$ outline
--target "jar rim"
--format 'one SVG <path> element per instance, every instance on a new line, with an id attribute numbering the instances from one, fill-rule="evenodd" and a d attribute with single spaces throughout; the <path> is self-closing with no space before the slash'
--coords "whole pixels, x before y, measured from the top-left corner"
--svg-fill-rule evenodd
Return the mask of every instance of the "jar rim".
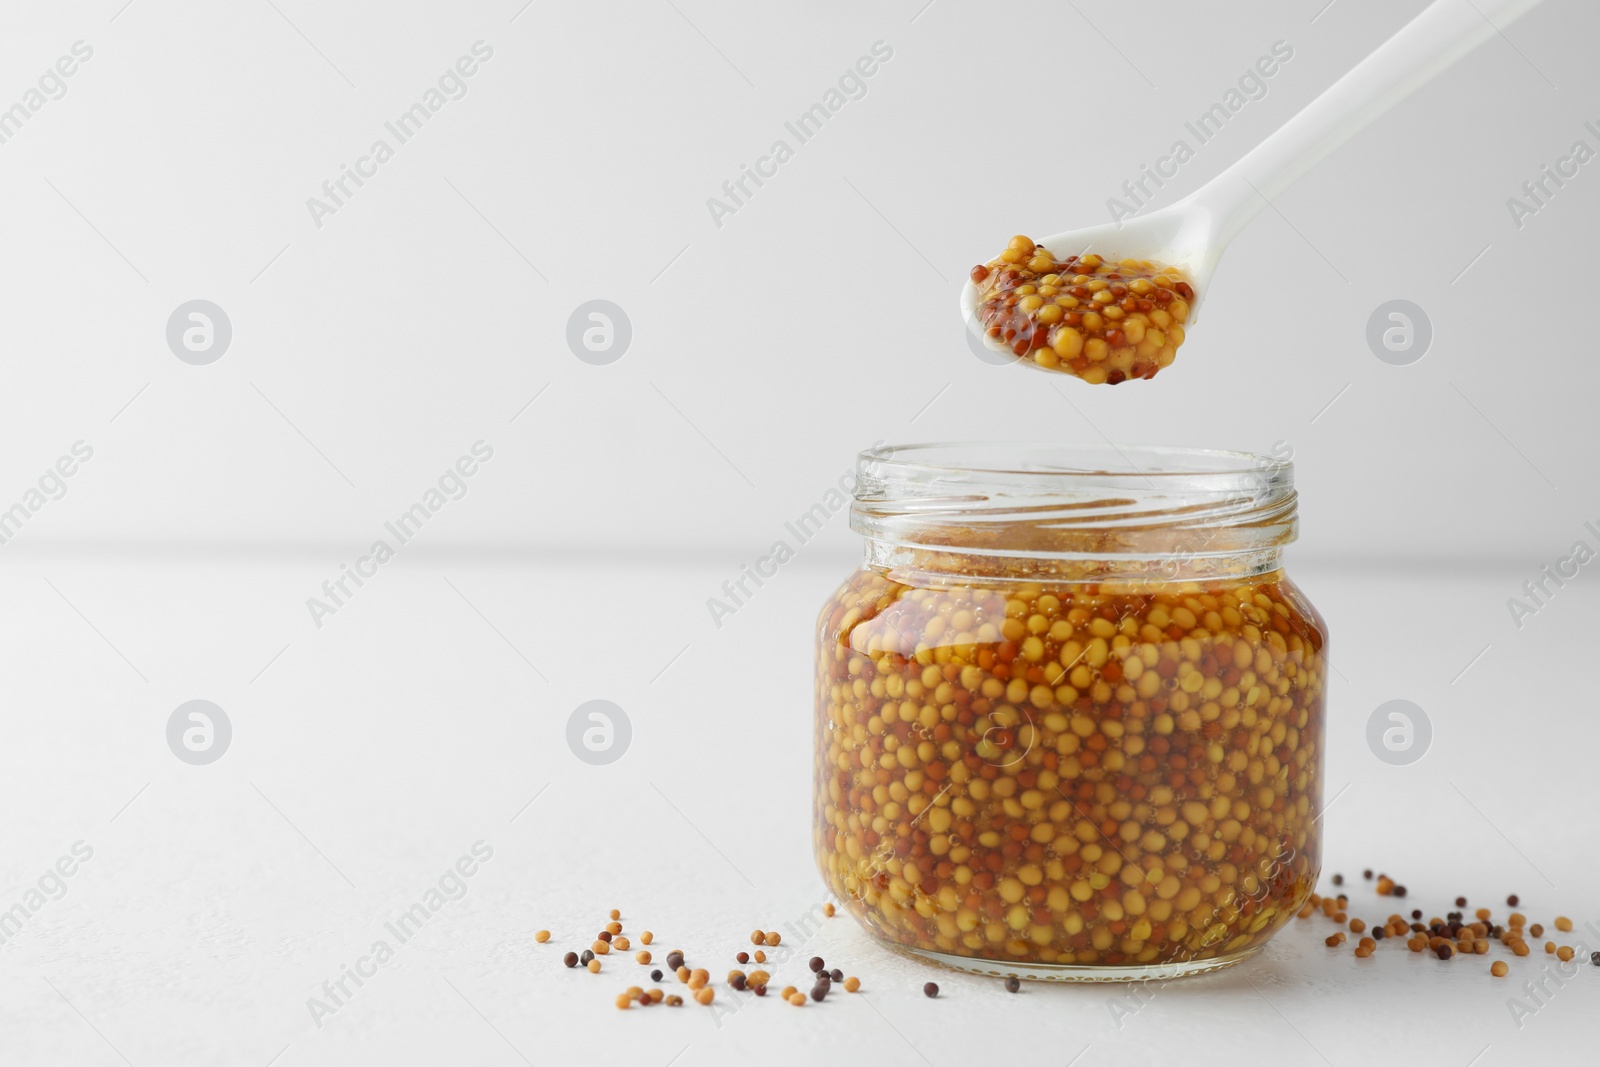
<path id="1" fill-rule="evenodd" d="M 860 453 L 850 526 L 869 539 L 869 558 L 884 547 L 1020 558 L 1078 558 L 1199 559 L 1272 552 L 1295 539 L 1298 520 L 1291 447 L 1278 442 L 1273 455 L 1175 446 L 1007 442 L 882 444 Z"/>
<path id="2" fill-rule="evenodd" d="M 970 476 L 986 475 L 1005 480 L 1031 479 L 1046 484 L 1070 481 L 1080 484 L 1105 481 L 1160 479 L 1165 483 L 1187 478 L 1206 478 L 1206 490 L 1219 488 L 1232 476 L 1242 489 L 1258 487 L 1262 476 L 1286 485 L 1293 485 L 1293 461 L 1244 451 L 1156 445 L 1079 444 L 984 441 L 980 442 L 931 442 L 877 446 L 860 452 L 858 469 L 913 476 L 930 482 L 957 474 L 970 483 Z"/>

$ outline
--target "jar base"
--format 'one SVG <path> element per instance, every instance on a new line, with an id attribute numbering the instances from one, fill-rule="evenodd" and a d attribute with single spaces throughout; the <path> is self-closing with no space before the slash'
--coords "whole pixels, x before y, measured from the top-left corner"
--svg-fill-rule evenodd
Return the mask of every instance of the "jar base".
<path id="1" fill-rule="evenodd" d="M 1258 945 L 1231 954 L 1194 961 L 1125 965 L 1102 965 L 1054 964 L 1036 962 L 1014 963 L 911 948 L 901 945 L 887 944 L 899 953 L 923 961 L 932 962 L 956 971 L 994 977 L 1016 977 L 1023 980 L 1088 983 L 1107 983 L 1141 981 L 1160 981 L 1210 973 L 1228 968 L 1255 955 L 1263 946 Z"/>

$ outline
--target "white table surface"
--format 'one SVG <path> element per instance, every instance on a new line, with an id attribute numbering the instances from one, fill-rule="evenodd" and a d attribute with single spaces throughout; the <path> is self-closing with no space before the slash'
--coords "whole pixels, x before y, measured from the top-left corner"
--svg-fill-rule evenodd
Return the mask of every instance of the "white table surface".
<path id="1" fill-rule="evenodd" d="M 612 998 L 649 969 L 611 957 L 600 977 L 561 967 L 560 954 L 586 945 L 610 908 L 721 978 L 753 927 L 788 930 L 822 897 L 809 842 L 811 626 L 817 604 L 850 563 L 801 555 L 718 631 L 703 605 L 738 561 L 661 564 L 590 559 L 538 566 L 526 560 L 436 557 L 408 548 L 318 630 L 303 603 L 341 562 L 337 551 L 282 558 L 9 554 L 0 575 L 5 624 L 0 910 L 9 907 L 80 839 L 94 854 L 0 951 L 0 1064 L 269 1064 L 601 1062 L 643 1065 L 772 1062 L 919 1064 L 1034 1063 L 1518 1064 L 1565 1058 L 1592 1063 L 1600 969 L 1585 964 L 1518 1025 L 1507 1003 L 1548 958 L 1513 959 L 1511 979 L 1491 980 L 1486 958 L 1444 963 L 1388 943 L 1369 961 L 1323 947 L 1331 922 L 1297 921 L 1254 960 L 1225 973 L 1151 988 L 1136 1013 L 1125 987 L 1030 985 L 1010 996 L 997 981 L 930 970 L 875 947 L 843 913 L 796 946 L 862 978 L 864 992 L 800 1009 L 718 989 L 729 1016 L 697 1006 L 617 1012 Z M 1529 571 L 1442 565 L 1378 570 L 1292 565 L 1334 634 L 1325 873 L 1344 871 L 1355 916 L 1387 915 L 1357 873 L 1371 865 L 1409 885 L 1409 905 L 1441 915 L 1462 892 L 1477 906 L 1516 891 L 1532 920 L 1600 921 L 1593 757 L 1600 737 L 1593 687 L 1599 580 L 1584 573 L 1518 632 L 1504 606 Z M 384 927 L 480 839 L 494 857 L 319 1029 L 306 1002 L 387 932 Z M 1382 765 L 1365 746 L 1368 713 L 1395 696 L 1423 705 L 1436 731 L 1428 756 L 1407 768 Z M 224 707 L 235 731 L 229 752 L 210 767 L 184 765 L 165 747 L 165 722 L 177 704 L 200 697 Z M 597 696 L 625 707 L 635 730 L 630 752 L 609 767 L 582 764 L 564 743 L 569 712 Z M 795 961 L 774 971 L 777 986 L 808 974 Z M 919 991 L 933 977 L 944 992 L 933 1002 Z"/>

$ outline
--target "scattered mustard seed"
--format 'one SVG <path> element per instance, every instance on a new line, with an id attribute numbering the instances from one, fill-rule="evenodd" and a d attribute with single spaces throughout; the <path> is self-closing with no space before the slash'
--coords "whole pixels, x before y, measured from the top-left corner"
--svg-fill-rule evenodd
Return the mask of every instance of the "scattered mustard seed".
<path id="1" fill-rule="evenodd" d="M 539 943 L 547 943 L 550 939 L 551 935 L 549 930 L 539 930 L 534 935 L 535 941 Z M 1570 922 L 1569 927 L 1570 930 Z"/>
<path id="2" fill-rule="evenodd" d="M 1503 977 L 1507 975 L 1509 968 L 1505 962 L 1496 960 L 1491 966 L 1490 973 L 1496 977 Z"/>

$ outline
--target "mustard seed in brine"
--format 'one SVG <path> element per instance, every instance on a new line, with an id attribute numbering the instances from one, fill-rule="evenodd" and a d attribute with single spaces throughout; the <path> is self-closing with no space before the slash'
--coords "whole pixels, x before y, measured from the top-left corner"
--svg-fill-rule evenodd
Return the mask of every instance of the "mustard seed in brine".
<path id="1" fill-rule="evenodd" d="M 1323 623 L 1281 571 L 1243 581 L 1104 584 L 996 578 L 954 581 L 863 568 L 838 591 L 819 617 L 815 833 L 818 862 L 833 894 L 877 935 L 906 948 L 1019 964 L 1139 966 L 1228 956 L 1262 945 L 1308 901 L 1317 871 L 1325 672 Z"/>

